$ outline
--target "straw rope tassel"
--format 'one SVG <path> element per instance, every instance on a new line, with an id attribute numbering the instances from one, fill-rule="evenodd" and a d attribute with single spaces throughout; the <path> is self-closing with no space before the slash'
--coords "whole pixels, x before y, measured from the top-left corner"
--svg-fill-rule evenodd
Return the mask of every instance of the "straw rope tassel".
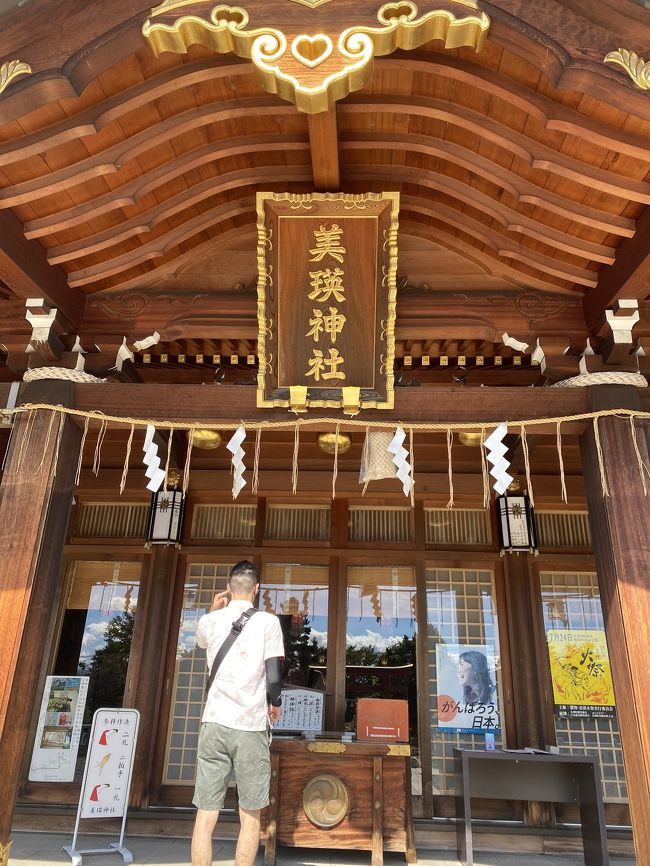
<path id="1" fill-rule="evenodd" d="M 340 423 L 337 423 L 335 433 L 335 440 L 334 461 L 333 466 L 332 489 L 332 500 L 334 500 L 336 493 L 336 483 L 338 472 L 338 457 L 339 439 Z"/>
<path id="2" fill-rule="evenodd" d="M 525 427 L 520 427 L 521 435 L 521 439 L 524 458 L 528 495 L 532 506 L 534 507 L 534 496 L 530 471 L 529 452 Z"/>
<path id="3" fill-rule="evenodd" d="M 78 486 L 80 479 L 84 448 L 88 432 L 90 420 L 90 417 L 85 417 L 84 427 L 81 439 L 79 451 L 79 455 L 77 469 L 75 477 L 75 486 Z"/>
<path id="4" fill-rule="evenodd" d="M 256 437 L 254 453 L 254 462 L 252 484 L 252 494 L 258 494 L 259 472 L 259 461 L 260 457 L 261 435 L 262 429 L 261 427 L 256 430 Z"/>
<path id="5" fill-rule="evenodd" d="M 165 468 L 164 491 L 167 492 L 168 488 L 168 480 L 171 457 L 172 447 L 172 441 L 174 432 L 172 428 L 169 432 L 169 436 L 168 440 L 166 461 Z"/>
<path id="6" fill-rule="evenodd" d="M 409 449 L 410 453 L 411 475 L 411 482 L 410 495 L 411 507 L 414 508 L 415 506 L 414 490 L 415 484 L 414 449 L 413 440 L 413 429 L 409 427 Z"/>
<path id="7" fill-rule="evenodd" d="M 194 428 L 190 428 L 188 432 L 188 442 L 185 463 L 183 476 L 182 489 L 183 494 L 186 494 L 188 488 L 189 482 L 190 470 L 191 456 L 194 438 Z"/>
<path id="8" fill-rule="evenodd" d="M 448 463 L 449 491 L 449 500 L 446 506 L 447 510 L 453 508 L 454 504 L 453 472 L 452 469 L 452 455 L 453 431 L 448 428 L 447 431 L 447 441 Z"/>
<path id="9" fill-rule="evenodd" d="M 132 423 L 130 430 L 129 438 L 128 438 L 122 474 L 120 484 L 120 495 L 122 495 L 125 488 L 129 467 L 129 461 L 134 433 L 135 427 Z"/>
<path id="10" fill-rule="evenodd" d="M 292 493 L 296 495 L 298 476 L 298 464 L 299 442 L 300 431 L 299 422 L 296 422 L 294 433 L 294 445 L 292 467 Z"/>
<path id="11" fill-rule="evenodd" d="M 483 483 L 483 507 L 488 510 L 490 501 L 490 493 L 489 474 L 485 450 L 486 428 L 482 426 L 481 431 L 480 451 L 481 453 L 481 464 Z"/>
<path id="12" fill-rule="evenodd" d="M 604 462 L 598 424 L 598 417 L 593 417 L 593 424 L 594 434 L 600 472 L 602 493 L 603 497 L 610 497 L 609 490 L 605 473 Z"/>
<path id="13" fill-rule="evenodd" d="M 634 448 L 638 463 L 642 486 L 643 486 L 644 494 L 647 498 L 648 492 L 644 472 L 650 473 L 647 466 L 643 461 L 639 449 L 634 419 L 631 415 L 630 417 L 630 429 Z"/>
<path id="14" fill-rule="evenodd" d="M 370 431 L 370 427 L 366 424 L 365 433 L 364 445 L 362 453 L 362 464 L 365 472 L 367 462 L 367 458 L 368 454 L 367 449 L 369 444 L 368 440 L 368 436 Z M 362 497 L 364 497 L 366 493 L 368 486 L 369 482 L 370 481 L 366 480 L 363 487 L 362 492 Z"/>
<path id="15" fill-rule="evenodd" d="M 50 419 L 47 430 L 45 442 L 43 447 L 41 459 L 35 471 L 34 475 L 39 475 L 42 471 L 45 459 L 49 445 L 54 422 L 56 417 L 56 413 L 53 410 L 50 415 Z"/>
<path id="16" fill-rule="evenodd" d="M 559 461 L 561 485 L 561 497 L 563 502 L 567 503 L 568 501 L 565 480 L 564 466 L 562 450 L 561 422 L 558 421 L 556 427 L 556 432 L 557 448 Z"/>
<path id="17" fill-rule="evenodd" d="M 36 415 L 36 411 L 29 411 L 27 420 L 21 441 L 19 445 L 19 448 L 15 471 L 18 473 L 22 469 L 28 448 L 32 433 Z"/>
<path id="18" fill-rule="evenodd" d="M 107 420 L 103 420 L 99 431 L 94 455 L 93 468 L 93 474 L 97 477 L 100 469 L 101 461 L 101 451 L 108 424 Z"/>
<path id="19" fill-rule="evenodd" d="M 7 445 L 2 459 L 1 468 L 4 473 L 5 470 L 8 456 L 12 448 L 16 429 L 16 425 L 12 423 L 9 434 Z"/>
<path id="20" fill-rule="evenodd" d="M 51 478 L 55 478 L 57 473 L 59 456 L 61 444 L 65 428 L 65 419 L 60 419 L 61 421 L 58 429 L 54 454 L 51 471 Z M 55 412 L 52 417 L 56 417 Z"/>

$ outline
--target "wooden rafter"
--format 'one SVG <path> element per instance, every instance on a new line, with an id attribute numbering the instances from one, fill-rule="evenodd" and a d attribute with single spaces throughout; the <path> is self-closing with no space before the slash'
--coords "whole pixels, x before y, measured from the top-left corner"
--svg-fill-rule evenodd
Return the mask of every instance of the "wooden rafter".
<path id="1" fill-rule="evenodd" d="M 64 273 L 59 267 L 52 267 L 47 262 L 44 250 L 36 243 L 26 240 L 23 234 L 21 224 L 11 212 L 0 212 L 0 275 L 9 288 L 18 296 L 25 299 L 32 298 L 43 298 L 53 307 L 57 308 L 63 321 L 69 328 L 74 329 L 80 325 L 83 314 L 85 299 L 81 292 L 69 286 Z"/>
<path id="2" fill-rule="evenodd" d="M 612 307 L 618 299 L 632 299 L 645 300 L 650 292 L 650 208 L 646 208 L 637 222 L 637 231 L 633 238 L 626 239 L 618 246 L 615 263 L 601 273 L 597 286 L 583 300 L 586 326 L 590 332 L 597 332 L 604 323 L 605 310 Z"/>

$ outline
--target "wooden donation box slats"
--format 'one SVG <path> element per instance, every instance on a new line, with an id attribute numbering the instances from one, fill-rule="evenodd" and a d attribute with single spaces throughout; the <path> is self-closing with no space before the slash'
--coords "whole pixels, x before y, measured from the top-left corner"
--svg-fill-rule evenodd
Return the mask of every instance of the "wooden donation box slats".
<path id="1" fill-rule="evenodd" d="M 340 848 L 368 850 L 372 852 L 372 866 L 382 866 L 384 850 L 404 852 L 408 863 L 416 862 L 411 809 L 410 746 L 401 744 L 291 740 L 275 739 L 271 746 L 272 775 L 270 805 L 267 811 L 265 866 L 275 866 L 276 846 Z"/>

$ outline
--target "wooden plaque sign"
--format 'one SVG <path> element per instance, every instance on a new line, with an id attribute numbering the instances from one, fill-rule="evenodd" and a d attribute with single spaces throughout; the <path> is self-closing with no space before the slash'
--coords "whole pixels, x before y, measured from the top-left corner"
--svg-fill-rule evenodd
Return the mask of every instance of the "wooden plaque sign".
<path id="1" fill-rule="evenodd" d="M 258 407 L 284 406 L 303 412 L 309 407 L 342 407 L 345 413 L 354 414 L 361 408 L 392 408 L 396 290 L 398 193 L 351 195 L 341 193 L 301 195 L 257 193 L 258 236 L 258 352 L 259 358 Z"/>

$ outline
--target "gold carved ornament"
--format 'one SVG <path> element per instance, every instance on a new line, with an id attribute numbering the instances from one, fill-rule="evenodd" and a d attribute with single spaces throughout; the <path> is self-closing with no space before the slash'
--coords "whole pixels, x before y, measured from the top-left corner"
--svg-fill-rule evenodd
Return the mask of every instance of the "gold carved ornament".
<path id="1" fill-rule="evenodd" d="M 325 774 L 314 778 L 305 786 L 303 793 L 303 807 L 306 815 L 310 822 L 319 828 L 327 830 L 336 827 L 348 814 L 350 803 L 348 791 L 342 781 L 336 776 L 332 774 Z"/>
<path id="2" fill-rule="evenodd" d="M 251 60 L 265 89 L 296 105 L 301 110 L 308 113 L 320 113 L 328 110 L 334 102 L 363 87 L 371 78 L 373 57 L 393 53 L 396 49 L 411 50 L 431 40 L 442 40 L 448 50 L 468 46 L 479 52 L 485 43 L 490 25 L 489 17 L 478 8 L 476 0 L 400 0 L 374 6 L 372 2 L 359 4 L 358 22 L 338 31 L 339 24 L 327 24 L 328 32 L 302 32 L 294 28 L 307 28 L 309 22 L 302 20 L 296 26 L 295 13 L 288 12 L 286 24 L 277 21 L 277 7 L 274 18 L 260 0 L 249 0 L 246 8 L 220 4 L 208 10 L 206 0 L 168 0 L 153 9 L 142 27 L 143 34 L 156 55 L 166 51 L 182 54 L 193 44 L 200 44 L 218 53 L 232 53 Z M 293 0 L 313 9 L 332 0 Z M 174 18 L 176 11 L 183 13 Z"/>
<path id="3" fill-rule="evenodd" d="M 646 61 L 638 56 L 635 52 L 624 49 L 620 49 L 609 53 L 604 57 L 604 62 L 611 63 L 619 65 L 625 69 L 632 80 L 640 89 L 646 90 L 650 90 L 650 61 Z"/>
<path id="4" fill-rule="evenodd" d="M 389 744 L 387 747 L 387 756 L 409 756 L 411 753 L 410 746 L 405 744 Z"/>
<path id="5" fill-rule="evenodd" d="M 31 74 L 32 70 L 28 64 L 19 60 L 14 60 L 0 65 L 0 94 L 2 94 L 16 78 L 22 75 Z"/>

